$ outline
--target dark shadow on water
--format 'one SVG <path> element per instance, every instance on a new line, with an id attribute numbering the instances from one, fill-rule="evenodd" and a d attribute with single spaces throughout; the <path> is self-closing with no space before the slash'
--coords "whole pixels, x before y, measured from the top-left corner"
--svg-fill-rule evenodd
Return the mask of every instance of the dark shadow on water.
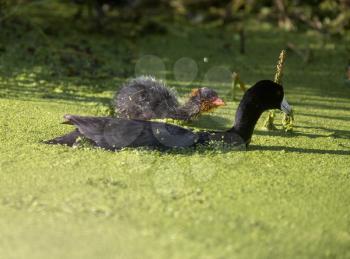
<path id="1" fill-rule="evenodd" d="M 236 152 L 240 154 L 247 154 L 246 152 L 248 149 L 237 147 L 232 147 L 230 148 L 226 147 L 222 147 L 215 146 L 215 147 L 208 145 L 198 145 L 198 146 L 182 148 L 171 148 L 149 147 L 148 146 L 142 147 L 128 147 L 121 150 L 109 150 L 97 147 L 87 147 L 87 149 L 96 149 L 100 150 L 104 152 L 110 152 L 118 154 L 120 152 L 131 150 L 136 150 L 140 152 L 145 152 L 147 153 L 156 151 L 157 155 L 164 156 L 171 155 L 190 156 L 195 154 L 206 155 L 212 155 L 225 154 L 233 152 Z M 54 148 L 58 147 L 63 148 L 72 149 L 74 148 L 64 145 L 51 145 L 45 142 L 49 139 L 39 140 L 40 144 L 48 146 L 48 148 Z M 74 147 L 82 150 L 86 150 L 86 147 Z"/>
<path id="2" fill-rule="evenodd" d="M 333 105 L 317 103 L 312 103 L 302 102 L 294 101 L 293 104 L 296 107 L 300 107 L 313 108 L 325 110 L 337 110 L 344 111 L 342 110 L 347 109 L 343 107 L 345 106 Z"/>
<path id="3" fill-rule="evenodd" d="M 251 145 L 248 150 L 253 151 L 274 151 L 278 152 L 285 151 L 286 153 L 290 152 L 294 153 L 311 154 L 322 154 L 341 155 L 350 155 L 350 150 L 332 150 L 316 149 L 298 148 L 294 147 L 278 146 L 259 146 Z"/>
<path id="4" fill-rule="evenodd" d="M 254 134 L 262 136 L 277 136 L 281 137 L 290 138 L 301 136 L 311 138 L 328 137 L 329 135 L 320 134 L 304 133 L 296 131 L 290 132 L 285 132 L 281 130 L 271 131 L 256 130 L 255 129 Z"/>
<path id="5" fill-rule="evenodd" d="M 235 152 L 239 155 L 246 154 L 251 151 L 263 151 L 284 152 L 288 153 L 311 154 L 338 155 L 345 156 L 350 155 L 350 150 L 336 150 L 318 149 L 300 148 L 296 147 L 280 146 L 266 146 L 250 145 L 246 150 L 241 148 L 235 147 L 228 148 L 228 147 L 223 148 L 217 147 L 206 146 L 201 146 L 193 147 L 178 149 L 173 149 L 153 148 L 149 147 L 129 148 L 123 150 L 137 150 L 141 152 L 155 152 L 160 153 L 157 155 L 175 155 L 190 156 L 195 154 L 210 155 L 214 155 L 225 154 Z M 106 151 L 109 152 L 116 152 L 114 153 L 124 152 L 120 150 L 115 151 Z"/>
<path id="6" fill-rule="evenodd" d="M 325 135 L 320 135 L 320 136 L 336 138 L 350 139 L 350 131 L 344 130 L 335 129 L 322 127 L 308 126 L 296 126 L 296 128 L 314 129 L 318 130 L 322 130 L 330 133 Z"/>
<path id="7" fill-rule="evenodd" d="M 322 127 L 302 126 L 294 126 L 294 128 L 320 130 L 325 131 L 325 134 L 316 133 L 305 133 L 295 130 L 292 132 L 285 132 L 281 130 L 272 131 L 256 130 L 255 129 L 254 134 L 262 136 L 277 136 L 281 137 L 290 138 L 301 136 L 303 137 L 314 138 L 327 137 L 339 139 L 350 139 L 350 131 L 342 130 L 335 129 Z"/>
<path id="8" fill-rule="evenodd" d="M 84 102 L 95 102 L 99 104 L 106 105 L 108 105 L 107 106 L 111 104 L 112 96 L 111 98 L 103 97 L 90 97 L 81 95 L 77 95 L 69 93 L 56 94 L 44 94 L 40 97 L 33 98 L 33 96 L 21 94 L 22 95 L 17 95 L 12 92 L 11 94 L 0 94 L 0 98 L 11 99 L 15 100 L 28 101 L 34 100 L 37 102 L 52 102 L 50 101 L 57 102 L 75 102 L 79 103 Z"/>
<path id="9" fill-rule="evenodd" d="M 332 116 L 317 114 L 307 113 L 303 113 L 299 112 L 296 114 L 304 116 L 308 116 L 320 118 L 329 119 L 337 120 L 350 121 L 350 116 Z"/>

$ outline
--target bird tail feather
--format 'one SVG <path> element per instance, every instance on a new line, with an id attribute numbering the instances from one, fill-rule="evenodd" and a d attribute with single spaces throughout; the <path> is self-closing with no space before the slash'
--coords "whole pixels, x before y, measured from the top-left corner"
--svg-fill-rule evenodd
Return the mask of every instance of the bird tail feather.
<path id="1" fill-rule="evenodd" d="M 50 140 L 44 141 L 45 144 L 62 145 L 72 146 L 76 143 L 78 138 L 83 136 L 79 131 L 77 128 L 76 130 L 64 135 Z"/>

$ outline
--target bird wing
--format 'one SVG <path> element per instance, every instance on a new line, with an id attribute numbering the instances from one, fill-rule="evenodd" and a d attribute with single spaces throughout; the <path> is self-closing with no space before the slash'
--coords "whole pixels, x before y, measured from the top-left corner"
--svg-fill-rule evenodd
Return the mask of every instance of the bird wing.
<path id="1" fill-rule="evenodd" d="M 138 138 L 143 129 L 143 125 L 132 120 L 123 119 L 108 117 L 89 117 L 73 115 L 65 115 L 64 117 L 71 123 L 77 127 L 80 133 L 89 139 L 93 140 L 98 146 L 107 149 L 117 149 L 129 146 L 134 140 Z"/>
<path id="2" fill-rule="evenodd" d="M 82 136 L 78 129 L 75 130 L 69 133 L 64 135 L 50 140 L 44 141 L 44 143 L 49 144 L 58 144 L 72 146 L 76 143 L 77 139 Z"/>
<path id="3" fill-rule="evenodd" d="M 198 140 L 198 135 L 190 130 L 174 125 L 165 123 L 155 122 L 150 122 L 149 124 L 151 128 L 152 132 L 154 136 L 162 146 L 171 148 L 186 147 L 192 146 L 196 144 Z"/>
<path id="4" fill-rule="evenodd" d="M 164 147 L 169 148 L 190 146 L 195 144 L 198 138 L 196 134 L 191 131 L 174 125 L 163 123 L 138 120 L 132 120 L 119 118 L 105 117 L 87 117 L 72 115 L 66 115 L 65 117 L 67 120 L 78 128 L 79 132 L 89 139 L 93 140 L 99 147 L 112 150 L 119 149 L 125 147 L 150 146 Z"/>

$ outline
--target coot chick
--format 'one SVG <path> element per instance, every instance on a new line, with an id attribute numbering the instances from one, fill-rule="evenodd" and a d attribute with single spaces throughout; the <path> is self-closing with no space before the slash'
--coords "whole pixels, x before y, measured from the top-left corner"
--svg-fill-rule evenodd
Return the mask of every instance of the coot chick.
<path id="1" fill-rule="evenodd" d="M 117 93 L 113 101 L 113 105 L 118 116 L 122 118 L 148 120 L 152 119 L 165 118 L 188 121 L 195 118 L 204 112 L 207 112 L 220 106 L 224 105 L 224 102 L 220 99 L 215 91 L 206 87 L 192 90 L 189 98 L 185 104 L 180 105 L 175 94 L 175 92 L 168 88 L 166 86 L 162 81 L 156 80 L 152 77 L 142 76 L 127 82 Z"/>
<path id="2" fill-rule="evenodd" d="M 65 144 L 70 146 L 74 145 L 74 140 L 80 136 L 87 138 L 95 146 L 109 150 L 117 150 L 126 147 L 135 147 L 144 146 L 162 148 L 186 147 L 209 143 L 211 141 L 222 141 L 229 144 L 240 145 L 249 145 L 254 128 L 258 120 L 263 112 L 270 109 L 279 109 L 288 114 L 291 112 L 291 108 L 284 98 L 284 92 L 282 86 L 269 80 L 264 80 L 258 82 L 252 87 L 246 91 L 240 103 L 236 113 L 234 126 L 230 129 L 222 132 L 212 131 L 202 131 L 198 132 L 170 124 L 158 122 L 108 117 L 87 117 L 72 115 L 65 115 L 66 123 L 74 125 L 77 128 L 75 132 L 47 141 L 48 144 Z"/>

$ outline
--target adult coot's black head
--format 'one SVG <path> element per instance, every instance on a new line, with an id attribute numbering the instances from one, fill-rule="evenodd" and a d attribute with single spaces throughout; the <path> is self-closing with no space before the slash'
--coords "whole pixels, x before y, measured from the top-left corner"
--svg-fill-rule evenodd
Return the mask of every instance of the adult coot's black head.
<path id="1" fill-rule="evenodd" d="M 234 128 L 233 130 L 237 132 L 247 143 L 249 143 L 255 126 L 262 113 L 270 109 L 279 109 L 283 111 L 288 114 L 292 113 L 291 112 L 291 107 L 284 98 L 284 92 L 282 86 L 269 80 L 263 80 L 258 82 L 253 86 L 247 90 L 242 99 L 237 110 Z"/>
<path id="2" fill-rule="evenodd" d="M 289 115 L 291 109 L 287 102 L 285 101 L 284 96 L 284 91 L 281 85 L 269 80 L 263 80 L 258 82 L 254 86 L 247 90 L 247 91 L 242 99 L 243 103 L 249 103 L 254 106 L 255 109 L 259 111 L 263 111 L 271 109 L 280 109 Z"/>

